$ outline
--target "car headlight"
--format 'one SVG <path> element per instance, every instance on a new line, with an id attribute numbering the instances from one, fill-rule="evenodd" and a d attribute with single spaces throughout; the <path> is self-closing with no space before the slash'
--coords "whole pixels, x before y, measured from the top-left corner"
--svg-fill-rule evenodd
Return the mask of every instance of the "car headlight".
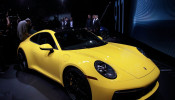
<path id="1" fill-rule="evenodd" d="M 142 49 L 137 47 L 138 50 L 145 56 L 146 56 L 146 54 Z"/>
<path id="2" fill-rule="evenodd" d="M 118 76 L 117 75 L 114 70 L 111 66 L 101 61 L 95 61 L 94 65 L 96 70 L 103 76 L 109 79 L 114 79 Z"/>

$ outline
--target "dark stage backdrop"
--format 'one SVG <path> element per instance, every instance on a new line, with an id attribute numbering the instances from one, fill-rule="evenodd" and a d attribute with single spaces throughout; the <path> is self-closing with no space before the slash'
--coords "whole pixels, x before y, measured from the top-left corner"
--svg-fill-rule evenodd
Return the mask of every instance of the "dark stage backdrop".
<path id="1" fill-rule="evenodd" d="M 15 16 L 19 15 L 21 19 L 25 19 L 27 17 L 31 17 L 32 21 L 35 26 L 43 24 L 39 23 L 41 19 L 53 17 L 53 15 L 58 15 L 66 13 L 70 13 L 74 20 L 76 26 L 80 27 L 84 27 L 86 22 L 87 14 L 98 14 L 100 20 L 107 5 L 111 2 L 101 22 L 101 25 L 106 27 L 110 30 L 119 29 L 121 30 L 116 32 L 122 32 L 122 27 L 124 30 L 124 34 L 126 34 L 137 40 L 138 40 L 170 56 L 175 58 L 175 5 L 175 0 L 49 0 L 51 1 L 45 0 L 0 0 L 0 13 L 1 13 L 8 9 L 11 9 L 10 14 L 11 16 Z M 120 5 L 120 10 L 118 6 L 116 11 L 121 13 L 115 14 L 114 9 L 115 1 L 117 1 L 116 5 Z M 115 17 L 121 27 L 117 27 L 117 29 L 115 25 L 114 14 L 119 16 Z M 124 18 L 122 18 L 123 14 L 122 11 L 124 11 Z"/>
<path id="2" fill-rule="evenodd" d="M 134 12 L 133 16 L 132 25 L 131 25 L 132 27 L 129 33 L 130 33 L 129 35 L 133 38 L 142 42 L 152 47 L 153 48 L 158 50 L 170 56 L 175 58 L 175 0 L 132 0 L 136 2 L 135 3 L 134 5 L 136 6 L 133 11 Z"/>

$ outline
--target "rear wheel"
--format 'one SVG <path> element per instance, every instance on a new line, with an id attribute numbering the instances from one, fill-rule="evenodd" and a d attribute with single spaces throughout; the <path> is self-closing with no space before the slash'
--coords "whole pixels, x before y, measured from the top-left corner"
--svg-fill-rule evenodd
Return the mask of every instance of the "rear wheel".
<path id="1" fill-rule="evenodd" d="M 19 50 L 18 55 L 18 59 L 20 70 L 25 71 L 28 69 L 28 65 L 26 57 L 23 51 L 21 50 Z"/>
<path id="2" fill-rule="evenodd" d="M 88 81 L 85 76 L 79 69 L 75 68 L 71 68 L 67 69 L 63 76 L 64 86 L 65 88 L 72 100 L 90 100 L 92 99 L 90 86 L 88 82 Z"/>

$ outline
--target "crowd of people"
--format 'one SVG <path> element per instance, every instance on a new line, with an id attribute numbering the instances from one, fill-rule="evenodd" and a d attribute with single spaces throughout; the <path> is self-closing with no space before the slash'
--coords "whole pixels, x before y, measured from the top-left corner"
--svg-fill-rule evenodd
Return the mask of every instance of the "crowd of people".
<path id="1" fill-rule="evenodd" d="M 31 19 L 27 18 L 26 19 L 19 22 L 17 26 L 17 36 L 21 42 L 22 41 L 23 41 L 32 34 L 36 32 L 36 31 L 33 27 L 35 26 L 32 26 L 31 21 Z M 55 16 L 51 24 L 45 26 L 45 28 L 48 28 L 48 26 L 51 26 L 51 29 L 63 29 L 61 30 L 69 29 L 73 29 L 74 24 L 73 21 L 72 17 L 71 16 L 69 20 L 68 17 L 62 18 L 61 21 L 58 21 L 58 18 L 56 17 Z"/>
<path id="2" fill-rule="evenodd" d="M 66 18 L 62 18 L 61 21 L 61 29 L 64 29 L 73 28 L 74 24 L 73 26 L 73 20 L 71 16 L 69 20 L 68 17 L 64 17 Z"/>
<path id="3" fill-rule="evenodd" d="M 71 16 L 70 18 L 66 17 L 61 18 L 60 22 L 57 16 L 54 16 L 54 19 L 52 21 L 48 21 L 47 23 L 48 24 L 44 26 L 47 28 L 55 29 L 53 28 L 58 29 L 70 29 L 74 28 L 74 24 L 73 19 Z"/>
<path id="4" fill-rule="evenodd" d="M 31 31 L 31 20 L 28 18 L 24 20 L 19 22 L 17 28 L 18 26 L 17 31 L 18 38 L 21 40 L 19 41 L 22 41 L 26 39 L 26 38 L 35 32 L 36 31 L 32 32 Z M 56 28 L 64 30 L 69 29 L 73 29 L 74 27 L 74 22 L 72 17 L 68 18 L 69 17 L 64 17 L 59 21 L 57 17 L 55 15 L 51 25 L 52 27 L 58 29 Z M 92 15 L 92 18 L 91 15 L 88 15 L 87 21 L 86 22 L 85 29 L 89 30 L 90 31 L 91 31 L 97 35 L 99 35 L 100 31 L 99 33 L 100 29 L 100 21 L 98 17 L 98 15 Z"/>
<path id="5" fill-rule="evenodd" d="M 20 41 L 22 41 L 26 39 L 27 37 L 36 32 L 35 27 L 36 26 L 32 26 L 32 22 L 31 19 L 27 18 L 25 20 L 21 20 L 19 16 L 17 17 L 16 21 L 16 25 L 12 27 L 11 23 L 12 23 L 10 19 L 9 18 L 8 13 L 7 11 L 6 16 L 1 17 L 0 20 L 1 24 L 0 25 L 0 34 L 7 35 L 11 32 L 8 31 L 12 30 L 16 30 L 14 34 L 15 34 Z M 45 25 L 45 28 L 49 28 L 54 29 L 52 28 L 63 29 L 73 29 L 74 27 L 74 22 L 72 17 L 68 18 L 69 17 L 64 17 L 59 21 L 57 17 L 55 15 L 53 20 L 48 22 L 50 24 Z M 97 35 L 99 35 L 100 27 L 100 21 L 98 17 L 98 15 L 88 15 L 88 16 L 85 27 L 86 29 L 93 32 Z M 37 27 L 39 27 L 38 25 Z"/>
<path id="6" fill-rule="evenodd" d="M 92 18 L 90 14 L 89 13 L 86 23 L 86 29 L 93 32 L 97 35 L 99 35 L 100 27 L 100 21 L 98 17 L 98 15 L 92 15 Z"/>

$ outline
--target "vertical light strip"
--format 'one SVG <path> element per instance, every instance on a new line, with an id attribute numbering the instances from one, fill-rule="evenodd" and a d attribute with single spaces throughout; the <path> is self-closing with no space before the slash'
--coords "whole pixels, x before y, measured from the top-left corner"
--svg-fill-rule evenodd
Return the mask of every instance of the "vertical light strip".
<path id="1" fill-rule="evenodd" d="M 120 0 L 118 0 L 118 8 L 119 6 L 118 16 L 119 20 L 118 18 L 118 32 L 120 32 L 120 9 L 121 11 L 120 6 Z"/>
<path id="2" fill-rule="evenodd" d="M 124 32 L 124 0 L 122 0 L 121 5 L 122 3 L 122 35 Z"/>
<path id="3" fill-rule="evenodd" d="M 116 15 L 114 15 L 115 19 L 115 31 L 117 31 L 117 26 L 118 22 L 117 17 L 118 10 L 117 12 L 118 8 L 117 10 L 118 5 L 117 0 L 115 2 L 114 12 L 115 10 L 114 14 Z"/>

